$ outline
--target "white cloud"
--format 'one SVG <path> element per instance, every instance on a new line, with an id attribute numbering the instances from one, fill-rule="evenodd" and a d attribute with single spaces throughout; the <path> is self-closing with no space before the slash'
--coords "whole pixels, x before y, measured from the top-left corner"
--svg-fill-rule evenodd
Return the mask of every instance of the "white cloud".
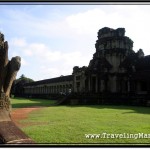
<path id="1" fill-rule="evenodd" d="M 20 50 L 20 46 L 16 45 L 17 52 L 13 51 L 12 54 L 12 56 L 20 55 L 22 59 L 21 64 L 24 66 L 28 66 L 28 68 L 30 71 L 32 67 L 35 70 L 41 70 L 37 72 L 34 72 L 34 79 L 37 80 L 46 78 L 55 77 L 62 75 L 67 75 L 72 73 L 72 70 L 75 65 L 82 66 L 86 64 L 84 63 L 89 61 L 86 56 L 82 51 L 76 50 L 76 48 L 66 52 L 55 50 L 53 50 L 49 47 L 43 43 L 30 43 L 25 40 L 24 39 L 24 43 L 27 43 L 23 45 L 22 46 Z M 17 41 L 21 41 L 21 38 L 20 40 L 18 39 Z"/>
<path id="2" fill-rule="evenodd" d="M 75 31 L 76 32 L 80 34 L 87 34 L 92 33 L 93 35 L 93 31 L 95 32 L 101 23 L 103 18 L 101 18 L 101 16 L 105 16 L 106 15 L 104 11 L 101 10 L 96 8 L 97 9 L 90 10 L 85 12 L 72 15 L 68 16 L 66 19 L 66 21 L 70 27 L 74 29 Z"/>
<path id="3" fill-rule="evenodd" d="M 19 53 L 15 51 L 14 51 L 10 53 L 10 58 L 9 59 L 13 58 L 11 57 L 19 56 Z"/>
<path id="4" fill-rule="evenodd" d="M 11 21 L 10 23 L 10 27 L 16 27 L 12 30 L 15 32 L 18 32 L 18 34 L 32 37 L 50 37 L 54 37 L 52 38 L 59 36 L 67 36 L 66 33 L 68 30 L 66 22 L 62 18 L 58 18 L 61 20 L 55 20 L 57 19 L 52 20 L 51 18 L 48 18 L 47 14 L 46 14 L 41 17 L 39 17 L 34 14 L 35 15 L 31 14 L 30 15 L 30 11 L 16 10 L 12 9 L 8 9 L 6 12 L 9 17 Z M 57 18 L 58 14 L 53 13 L 50 13 L 52 17 L 52 14 L 53 14 L 53 18 Z M 47 18 L 44 17 L 47 16 Z M 59 15 L 60 17 L 60 14 Z"/>
<path id="5" fill-rule="evenodd" d="M 61 75 L 60 72 L 59 68 L 58 70 L 59 66 L 58 68 L 50 68 L 45 66 L 41 66 L 43 67 L 40 67 L 40 74 L 38 75 L 38 79 L 42 80 L 43 78 L 42 77 L 44 76 L 44 79 L 52 78 L 57 77 Z"/>
<path id="6" fill-rule="evenodd" d="M 55 61 L 59 60 L 61 56 L 60 52 L 56 51 L 53 51 L 49 49 L 46 45 L 39 43 L 30 43 L 32 44 L 28 44 L 23 50 L 23 53 L 27 56 L 31 56 L 39 59 L 44 62 L 47 61 L 45 62 L 50 61 Z"/>
<path id="7" fill-rule="evenodd" d="M 21 38 L 13 38 L 12 40 L 11 38 L 10 44 L 13 46 L 22 47 L 26 46 L 27 43 L 26 43 L 25 39 Z"/>
<path id="8" fill-rule="evenodd" d="M 23 64 L 28 64 L 29 71 L 33 66 L 38 67 L 44 66 L 37 75 L 33 75 L 37 79 L 41 79 L 63 75 L 72 73 L 72 67 L 76 65 L 80 66 L 87 65 L 92 57 L 92 56 L 95 51 L 95 42 L 97 39 L 97 33 L 100 28 L 107 26 L 113 28 L 124 27 L 126 30 L 126 36 L 130 37 L 134 42 L 134 50 L 138 50 L 140 48 L 144 49 L 145 54 L 150 54 L 149 50 L 150 48 L 149 43 L 150 23 L 148 20 L 150 12 L 149 6 L 131 5 L 106 5 L 104 10 L 101 5 L 95 5 L 95 9 L 90 9 L 86 11 L 81 11 L 78 13 L 73 13 L 66 15 L 63 14 L 62 18 L 60 14 L 55 13 L 54 16 L 59 16 L 59 20 L 44 17 L 39 17 L 35 15 L 29 13 L 33 11 L 26 12 L 22 11 L 8 11 L 8 15 L 9 15 L 11 19 L 10 26 L 17 27 L 13 30 L 18 32 L 19 36 L 18 37 L 22 36 L 24 38 L 17 38 L 17 36 L 11 40 L 11 45 L 13 50 L 12 55 L 16 54 L 21 56 L 24 60 Z M 33 61 L 33 63 L 30 62 Z"/>
<path id="9" fill-rule="evenodd" d="M 26 66 L 30 65 L 29 64 L 24 58 L 21 58 L 21 65 Z"/>
<path id="10" fill-rule="evenodd" d="M 148 20 L 150 12 L 149 6 L 143 5 L 145 6 L 135 5 L 114 5 L 110 6 L 108 5 L 106 6 L 107 10 L 101 9 L 101 8 L 97 6 L 97 8 L 89 10 L 84 12 L 71 15 L 66 18 L 66 22 L 68 22 L 68 24 L 74 31 L 74 33 L 82 35 L 86 37 L 86 36 L 90 36 L 94 38 L 94 37 L 100 28 L 107 26 L 113 28 L 123 27 L 127 30 L 126 35 L 130 37 L 134 42 L 134 49 L 135 51 L 142 47 L 145 52 L 145 54 L 150 54 L 149 50 L 150 48 L 148 39 L 149 39 L 148 34 L 146 33 L 150 33 L 150 23 Z"/>

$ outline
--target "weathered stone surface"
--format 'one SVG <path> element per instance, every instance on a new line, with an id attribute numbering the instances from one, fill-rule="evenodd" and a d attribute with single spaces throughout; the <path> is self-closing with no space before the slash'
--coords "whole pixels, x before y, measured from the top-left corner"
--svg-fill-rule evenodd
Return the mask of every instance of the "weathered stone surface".
<path id="1" fill-rule="evenodd" d="M 0 122 L 0 140 L 4 143 L 10 144 L 17 143 L 26 143 L 31 144 L 29 143 L 34 143 L 32 139 L 31 139 L 26 135 L 25 135 L 23 131 L 22 131 L 18 128 L 16 126 L 12 121 L 2 121 L 4 122 Z"/>
<path id="2" fill-rule="evenodd" d="M 80 91 L 85 88 L 85 91 L 94 92 L 101 92 L 106 91 L 111 93 L 115 93 L 124 92 L 124 89 L 126 89 L 126 92 L 130 92 L 130 87 L 126 85 L 129 83 L 129 79 L 128 75 L 134 73 L 132 72 L 136 72 L 136 68 L 135 63 L 140 60 L 137 58 L 141 58 L 145 56 L 142 50 L 139 50 L 136 54 L 133 50 L 133 42 L 129 37 L 125 36 L 125 29 L 123 28 L 113 29 L 108 27 L 104 27 L 98 31 L 98 40 L 97 40 L 95 45 L 96 51 L 93 55 L 93 58 L 90 60 L 89 65 L 85 71 L 85 77 L 82 77 L 82 79 L 79 84 L 74 78 L 74 88 L 75 92 L 78 92 L 77 87 L 76 89 L 78 83 L 80 87 Z M 80 72 L 77 68 L 75 72 L 74 71 L 74 76 L 78 76 Z M 83 79 L 86 83 L 82 82 Z M 141 60 L 143 62 L 147 62 L 142 60 Z"/>
<path id="3" fill-rule="evenodd" d="M 6 41 L 4 41 L 4 36 L 1 32 L 0 35 L 0 142 L 5 144 L 8 143 L 35 143 L 26 135 L 12 122 L 10 114 L 10 110 L 11 106 L 9 96 L 10 98 L 10 93 L 11 87 L 13 82 L 16 77 L 17 73 L 20 68 L 21 63 L 21 59 L 19 56 L 13 57 L 9 62 L 8 57 L 8 42 Z"/>
<path id="4" fill-rule="evenodd" d="M 8 42 L 6 41 L 4 41 L 4 36 L 1 32 L 0 34 L 0 108 L 3 109 L 9 110 L 10 104 L 9 99 L 11 87 L 14 80 L 20 67 L 21 63 L 21 58 L 18 56 L 12 58 L 10 62 L 8 59 Z"/>

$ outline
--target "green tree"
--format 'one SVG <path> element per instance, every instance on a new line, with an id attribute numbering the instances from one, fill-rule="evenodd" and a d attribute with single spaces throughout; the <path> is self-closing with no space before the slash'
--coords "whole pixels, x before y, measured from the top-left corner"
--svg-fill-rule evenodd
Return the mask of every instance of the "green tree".
<path id="1" fill-rule="evenodd" d="M 14 81 L 12 88 L 12 92 L 11 93 L 15 96 L 23 96 L 24 92 L 24 85 L 27 83 L 34 82 L 34 80 L 30 78 L 27 78 L 23 73 L 19 78 Z"/>

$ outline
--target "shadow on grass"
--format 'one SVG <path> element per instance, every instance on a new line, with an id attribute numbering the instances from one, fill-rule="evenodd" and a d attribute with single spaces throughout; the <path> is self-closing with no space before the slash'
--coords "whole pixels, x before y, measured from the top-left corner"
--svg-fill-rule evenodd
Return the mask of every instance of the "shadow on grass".
<path id="1" fill-rule="evenodd" d="M 126 112 L 122 112 L 122 114 L 135 113 L 146 114 L 150 114 L 150 107 L 138 106 L 131 106 L 117 105 L 81 105 L 77 106 L 79 105 L 72 106 L 66 105 L 68 107 L 87 107 L 99 109 L 116 109 L 125 110 L 129 110 Z"/>
<path id="2" fill-rule="evenodd" d="M 26 98 L 28 99 L 24 98 L 12 98 L 11 100 L 12 108 L 20 108 L 35 107 L 37 106 L 41 107 L 39 106 L 44 107 L 48 107 L 52 105 L 57 101 L 53 100 L 44 99 L 40 99 Z"/>
<path id="3" fill-rule="evenodd" d="M 57 102 L 56 101 L 56 100 L 40 99 L 26 98 L 28 99 L 24 98 L 13 98 L 15 99 L 11 99 L 12 107 L 13 108 L 23 108 L 40 106 L 43 107 L 59 107 L 64 106 L 73 108 L 80 107 L 87 107 L 99 109 L 114 109 L 129 110 L 125 112 L 122 112 L 122 114 L 135 113 L 146 114 L 150 114 L 150 109 L 149 107 L 135 106 L 131 106 L 115 105 L 52 105 Z"/>

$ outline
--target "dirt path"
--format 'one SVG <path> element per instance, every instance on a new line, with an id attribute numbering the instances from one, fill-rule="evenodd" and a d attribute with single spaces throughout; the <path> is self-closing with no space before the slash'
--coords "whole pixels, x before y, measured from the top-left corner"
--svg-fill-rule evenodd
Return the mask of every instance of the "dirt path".
<path id="1" fill-rule="evenodd" d="M 21 125 L 20 120 L 26 119 L 28 117 L 29 113 L 31 113 L 33 111 L 38 110 L 44 108 L 42 107 L 30 107 L 26 108 L 23 108 L 17 109 L 11 112 L 11 117 L 15 124 L 20 127 L 24 126 L 26 126 L 22 124 Z"/>

